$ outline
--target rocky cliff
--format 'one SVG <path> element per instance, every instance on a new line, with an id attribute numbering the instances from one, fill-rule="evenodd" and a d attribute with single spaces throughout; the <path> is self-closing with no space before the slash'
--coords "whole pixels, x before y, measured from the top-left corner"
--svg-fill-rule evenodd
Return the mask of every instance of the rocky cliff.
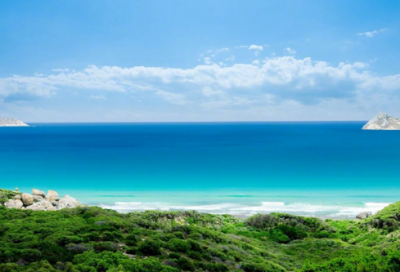
<path id="1" fill-rule="evenodd" d="M 0 127 L 11 127 L 28 126 L 28 125 L 21 121 L 14 118 L 0 117 Z"/>
<path id="2" fill-rule="evenodd" d="M 400 118 L 396 118 L 388 115 L 389 114 L 384 113 L 380 113 L 369 121 L 363 128 L 365 130 L 400 130 Z"/>

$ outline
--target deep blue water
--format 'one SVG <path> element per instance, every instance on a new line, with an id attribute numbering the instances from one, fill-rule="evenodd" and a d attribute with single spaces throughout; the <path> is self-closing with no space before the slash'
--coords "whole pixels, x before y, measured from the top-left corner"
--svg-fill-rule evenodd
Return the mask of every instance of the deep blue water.
<path id="1" fill-rule="evenodd" d="M 53 189 L 64 193 L 77 194 L 82 200 L 90 203 L 112 205 L 116 202 L 135 202 L 138 207 L 147 203 L 170 203 L 153 206 L 159 209 L 167 205 L 183 205 L 238 204 L 259 205 L 263 202 L 283 202 L 286 206 L 291 203 L 332 204 L 348 203 L 352 206 L 367 202 L 392 202 L 400 199 L 400 131 L 362 131 L 363 122 L 286 123 L 185 123 L 151 124 L 33 124 L 28 128 L 0 128 L 0 187 L 27 191 L 34 187 L 44 190 Z"/>

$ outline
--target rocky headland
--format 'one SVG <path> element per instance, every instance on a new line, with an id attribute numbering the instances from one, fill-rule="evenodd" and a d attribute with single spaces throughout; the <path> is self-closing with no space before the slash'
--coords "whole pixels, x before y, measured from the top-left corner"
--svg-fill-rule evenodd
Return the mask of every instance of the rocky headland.
<path id="1" fill-rule="evenodd" d="M 362 129 L 365 130 L 400 130 L 400 118 L 392 117 L 385 113 L 380 113 L 370 120 Z"/>
<path id="2" fill-rule="evenodd" d="M 22 121 L 18 120 L 19 119 L 4 117 L 0 117 L 0 127 L 23 127 L 30 126 L 28 125 Z"/>
<path id="3" fill-rule="evenodd" d="M 0 190 L 0 205 L 3 205 L 8 208 L 20 209 L 24 209 L 38 211 L 54 211 L 66 208 L 74 208 L 82 206 L 79 201 L 74 198 L 67 195 L 61 198 L 57 192 L 52 190 L 48 190 L 47 194 L 40 190 L 36 189 L 32 189 L 32 194 L 8 191 L 9 190 Z"/>

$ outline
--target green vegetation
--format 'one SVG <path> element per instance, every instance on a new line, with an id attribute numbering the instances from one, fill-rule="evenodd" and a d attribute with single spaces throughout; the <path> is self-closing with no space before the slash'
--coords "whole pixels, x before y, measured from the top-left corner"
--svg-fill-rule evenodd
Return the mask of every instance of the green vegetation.
<path id="1" fill-rule="evenodd" d="M 8 190 L 0 189 L 0 205 L 3 205 L 8 199 L 12 199 L 13 197 L 17 195 L 21 195 L 21 193 L 15 192 Z"/>
<path id="2" fill-rule="evenodd" d="M 10 209 L 0 206 L 0 272 L 17 271 L 23 272 L 68 271 L 94 272 L 99 271 L 117 272 L 130 271 L 144 272 L 213 271 L 217 272 L 232 271 L 258 272 L 271 271 L 357 271 L 400 271 L 400 202 L 386 208 L 376 215 L 365 220 L 323 220 L 283 214 L 256 215 L 245 220 L 226 215 L 213 215 L 194 212 L 164 212 L 152 211 L 123 214 L 95 207 L 85 207 L 51 212 Z M 3 195 L 12 198 L 12 194 L 2 191 Z"/>

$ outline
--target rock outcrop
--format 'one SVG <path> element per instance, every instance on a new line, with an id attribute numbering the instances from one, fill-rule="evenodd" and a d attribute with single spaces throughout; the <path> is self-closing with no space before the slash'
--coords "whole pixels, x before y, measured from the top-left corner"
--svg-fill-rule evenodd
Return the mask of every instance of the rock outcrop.
<path id="1" fill-rule="evenodd" d="M 34 200 L 32 196 L 32 195 L 25 193 L 24 192 L 21 196 L 23 204 L 25 205 L 23 206 L 28 206 L 33 204 Z"/>
<path id="2" fill-rule="evenodd" d="M 47 197 L 46 195 L 46 200 L 50 202 L 55 201 L 59 201 L 60 199 L 60 198 L 57 192 L 52 190 L 48 190 Z"/>
<path id="3" fill-rule="evenodd" d="M 361 219 L 365 219 L 371 216 L 372 216 L 372 212 L 363 212 L 359 213 L 356 217 L 356 218 Z"/>
<path id="4" fill-rule="evenodd" d="M 35 195 L 38 196 L 42 196 L 40 197 L 45 198 L 45 193 L 43 191 L 36 189 L 32 189 L 32 195 L 35 196 Z"/>
<path id="5" fill-rule="evenodd" d="M 14 118 L 0 117 L 0 127 L 19 127 L 23 126 L 24 127 L 28 126 L 28 125 L 21 121 Z"/>
<path id="6" fill-rule="evenodd" d="M 37 195 L 33 195 L 32 198 L 33 196 L 33 200 L 36 204 L 36 202 L 40 202 L 40 201 L 44 200 L 44 197 Z"/>
<path id="7" fill-rule="evenodd" d="M 41 211 L 53 211 L 57 210 L 57 208 L 53 206 L 53 204 L 48 201 L 44 200 L 41 201 L 36 203 L 35 203 L 25 208 L 28 210 Z"/>
<path id="8" fill-rule="evenodd" d="M 60 200 L 58 204 L 58 208 L 60 209 L 67 208 L 75 208 L 81 206 L 81 205 L 75 198 L 71 197 L 68 195 L 67 195 L 60 199 Z"/>
<path id="9" fill-rule="evenodd" d="M 21 195 L 15 195 L 14 198 L 15 199 L 21 200 L 22 199 Z"/>
<path id="10" fill-rule="evenodd" d="M 78 200 L 74 198 L 67 195 L 60 199 L 59 194 L 55 191 L 49 190 L 46 196 L 44 192 L 37 189 L 32 189 L 32 195 L 25 193 L 19 195 L 15 195 L 13 199 L 8 199 L 4 205 L 8 208 L 20 209 L 24 209 L 38 211 L 54 211 L 66 208 L 73 208 L 80 207 L 81 205 Z"/>
<path id="11" fill-rule="evenodd" d="M 385 113 L 380 113 L 369 121 L 362 129 L 365 130 L 400 130 L 400 118 L 396 118 L 388 115 Z"/>
<path id="12" fill-rule="evenodd" d="M 9 208 L 21 209 L 23 206 L 23 202 L 21 200 L 17 199 L 9 199 L 6 203 L 5 201 L 5 205 L 8 209 Z"/>

